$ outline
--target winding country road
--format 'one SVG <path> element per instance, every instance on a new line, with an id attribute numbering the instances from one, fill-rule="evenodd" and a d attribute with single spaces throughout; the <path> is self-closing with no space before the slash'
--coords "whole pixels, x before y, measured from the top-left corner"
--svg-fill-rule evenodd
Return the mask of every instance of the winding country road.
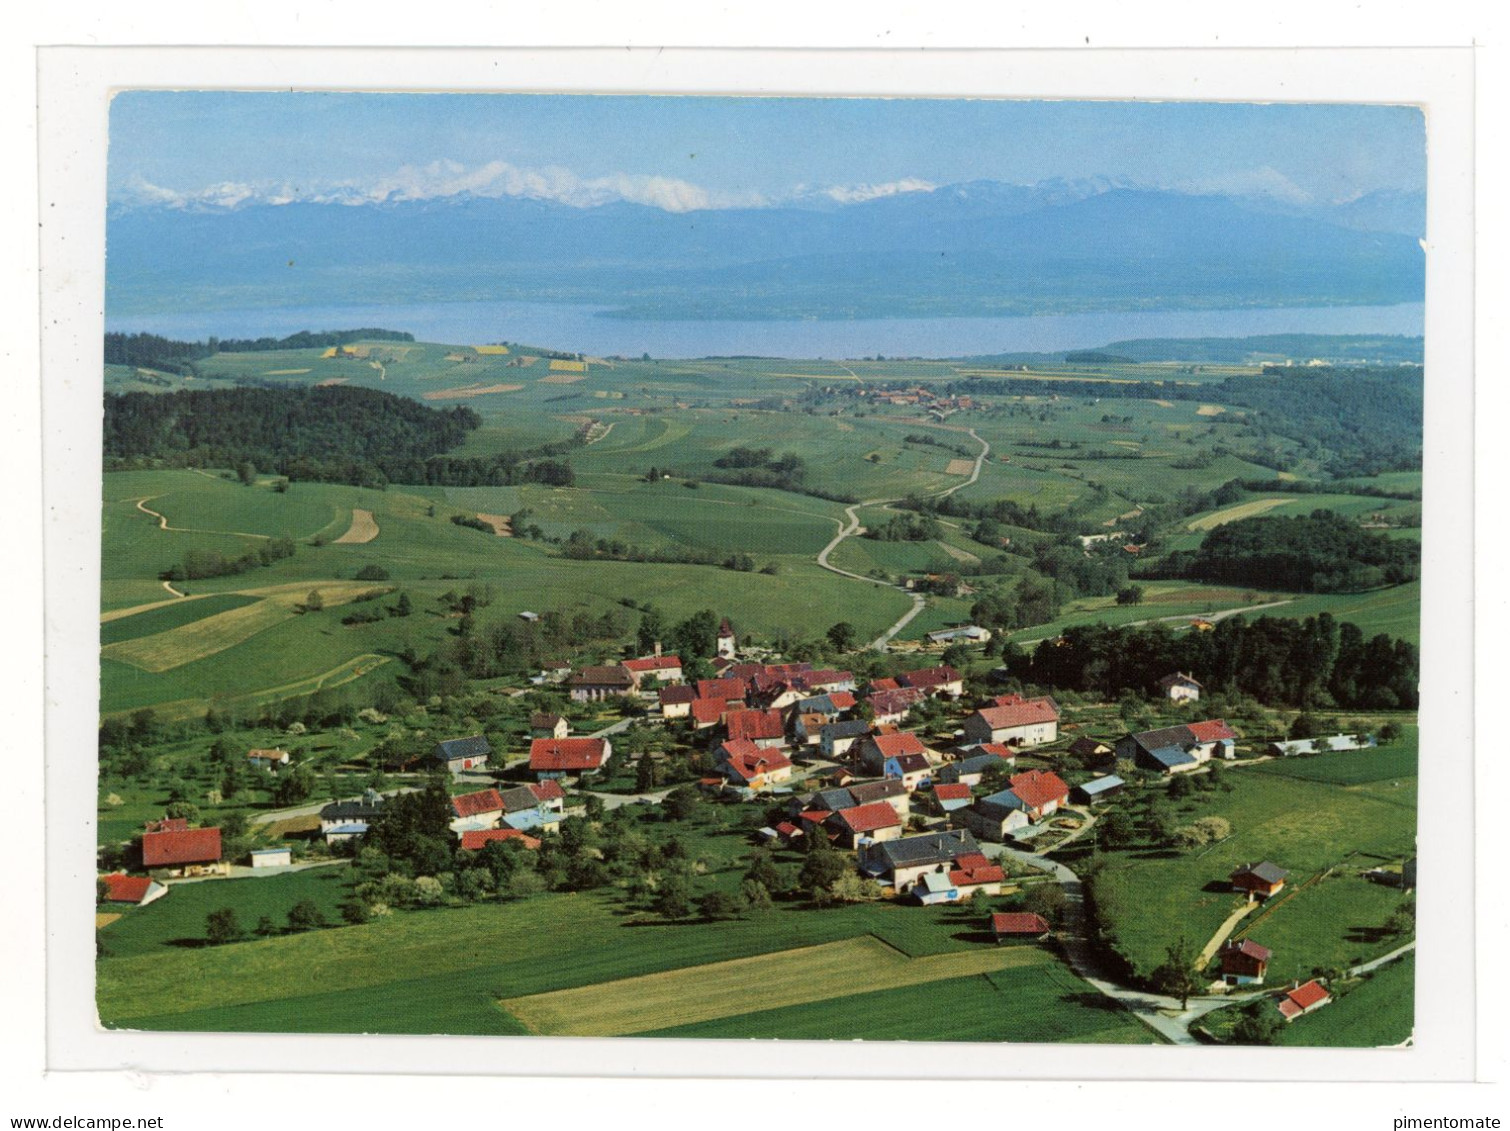
<path id="1" fill-rule="evenodd" d="M 855 536 L 863 532 L 857 511 L 859 507 L 885 506 L 898 501 L 897 499 L 875 499 L 849 505 L 845 509 L 849 524 L 841 526 L 836 535 L 817 555 L 817 563 L 821 568 L 848 578 L 874 585 L 894 589 L 911 597 L 913 607 L 866 647 L 871 650 L 884 652 L 892 639 L 926 608 L 926 599 L 924 595 L 890 583 L 876 580 L 832 565 L 829 560 L 831 553 L 847 538 Z M 978 481 L 984 462 L 990 450 L 990 444 L 977 435 L 973 428 L 967 433 L 981 445 L 971 473 L 967 478 L 939 493 L 936 497 L 943 498 Z"/>

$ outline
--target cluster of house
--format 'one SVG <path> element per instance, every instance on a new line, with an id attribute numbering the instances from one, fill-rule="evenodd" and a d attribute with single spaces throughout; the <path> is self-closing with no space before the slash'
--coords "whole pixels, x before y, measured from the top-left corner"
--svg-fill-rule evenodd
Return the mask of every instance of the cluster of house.
<path id="1" fill-rule="evenodd" d="M 1226 942 L 1218 953 L 1221 980 L 1228 986 L 1256 986 L 1264 983 L 1273 951 L 1249 939 Z M 1280 1017 L 1288 1023 L 1329 1003 L 1333 999 L 1326 987 L 1313 978 L 1303 983 L 1296 981 L 1279 993 L 1274 1002 Z"/>

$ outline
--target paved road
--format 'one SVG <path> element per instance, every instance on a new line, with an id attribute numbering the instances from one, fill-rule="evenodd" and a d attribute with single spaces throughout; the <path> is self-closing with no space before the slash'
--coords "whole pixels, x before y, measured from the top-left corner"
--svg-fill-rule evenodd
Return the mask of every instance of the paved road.
<path id="1" fill-rule="evenodd" d="M 977 482 L 981 473 L 984 461 L 990 453 L 990 445 L 971 428 L 967 430 L 969 435 L 979 443 L 982 447 L 976 458 L 973 470 L 967 479 L 941 492 L 938 497 L 942 498 L 947 497 L 960 490 Z"/>
<path id="2" fill-rule="evenodd" d="M 982 845 L 985 855 L 994 858 L 1006 857 L 1049 874 L 1060 884 L 1065 896 L 1065 910 L 1059 937 L 1066 958 L 1075 973 L 1100 992 L 1125 1006 L 1141 1021 L 1172 1043 L 1179 1045 L 1195 1045 L 1199 1043 L 1189 1032 L 1191 1024 L 1207 1013 L 1247 998 L 1240 995 L 1204 996 L 1191 998 L 1188 1007 L 1183 1009 L 1178 999 L 1126 987 L 1115 981 L 1101 963 L 1090 944 L 1082 881 L 1072 870 L 1058 861 L 998 844 L 987 843 Z"/>
<path id="3" fill-rule="evenodd" d="M 1416 947 L 1416 940 L 1412 941 L 1376 959 L 1362 965 L 1351 968 L 1348 972 L 1350 977 L 1360 976 L 1371 972 L 1413 951 Z"/>

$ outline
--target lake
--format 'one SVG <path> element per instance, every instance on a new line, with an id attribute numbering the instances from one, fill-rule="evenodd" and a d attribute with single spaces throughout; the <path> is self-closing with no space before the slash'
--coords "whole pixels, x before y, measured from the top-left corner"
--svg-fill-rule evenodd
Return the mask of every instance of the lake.
<path id="1" fill-rule="evenodd" d="M 107 329 L 125 332 L 150 332 L 177 339 L 282 337 L 295 332 L 373 327 L 412 332 L 418 340 L 462 344 L 508 341 L 593 354 L 671 358 L 719 355 L 762 355 L 791 357 L 952 356 L 1006 352 L 1050 352 L 1099 346 L 1121 339 L 1178 337 L 1234 337 L 1284 333 L 1421 335 L 1424 331 L 1424 304 L 1179 311 L 1118 311 L 1014 317 L 962 318 L 902 318 L 848 321 L 632 321 L 598 316 L 606 308 L 563 304 L 466 302 L 193 311 L 107 318 Z"/>

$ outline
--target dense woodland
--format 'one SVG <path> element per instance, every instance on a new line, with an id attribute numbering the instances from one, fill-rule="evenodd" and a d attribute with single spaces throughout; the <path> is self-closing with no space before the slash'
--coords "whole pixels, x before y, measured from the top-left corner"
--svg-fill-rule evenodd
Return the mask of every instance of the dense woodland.
<path id="1" fill-rule="evenodd" d="M 284 338 L 222 339 L 212 336 L 205 342 L 180 341 L 146 333 L 130 334 L 106 333 L 104 337 L 104 360 L 106 364 L 119 364 L 185 374 L 198 374 L 196 362 L 221 353 L 270 351 L 344 346 L 360 341 L 413 342 L 414 338 L 411 333 L 372 328 L 316 332 L 301 331 Z"/>
<path id="2" fill-rule="evenodd" d="M 1222 620 L 1210 632 L 1175 632 L 1168 626 L 1114 627 L 1101 624 L 1068 628 L 1061 637 L 1041 642 L 1030 655 L 1008 645 L 1007 671 L 1025 682 L 1116 697 L 1126 692 L 1154 693 L 1158 679 L 1174 671 L 1198 671 L 1208 691 L 1245 694 L 1267 704 L 1373 710 L 1417 707 L 1420 652 L 1414 644 L 1381 633 L 1367 640 L 1357 626 L 1325 614 L 1305 619 L 1261 617 L 1251 622 L 1239 616 Z"/>
<path id="3" fill-rule="evenodd" d="M 1420 574 L 1420 543 L 1393 539 L 1361 529 L 1355 522 L 1326 510 L 1316 510 L 1307 516 L 1251 518 L 1227 523 L 1210 531 L 1196 552 L 1170 554 L 1157 569 L 1162 575 L 1183 576 L 1212 582 L 1321 593 L 1353 592 L 1415 580 Z"/>
<path id="4" fill-rule="evenodd" d="M 407 398 L 363 387 L 244 388 L 105 395 L 104 452 L 106 471 L 143 466 L 249 467 L 293 479 L 381 487 L 390 482 L 421 485 L 472 486 L 536 482 L 568 487 L 575 480 L 569 463 L 553 458 L 571 449 L 571 443 L 481 457 L 451 457 L 443 455 L 482 423 L 477 413 L 464 405 L 438 411 Z"/>

